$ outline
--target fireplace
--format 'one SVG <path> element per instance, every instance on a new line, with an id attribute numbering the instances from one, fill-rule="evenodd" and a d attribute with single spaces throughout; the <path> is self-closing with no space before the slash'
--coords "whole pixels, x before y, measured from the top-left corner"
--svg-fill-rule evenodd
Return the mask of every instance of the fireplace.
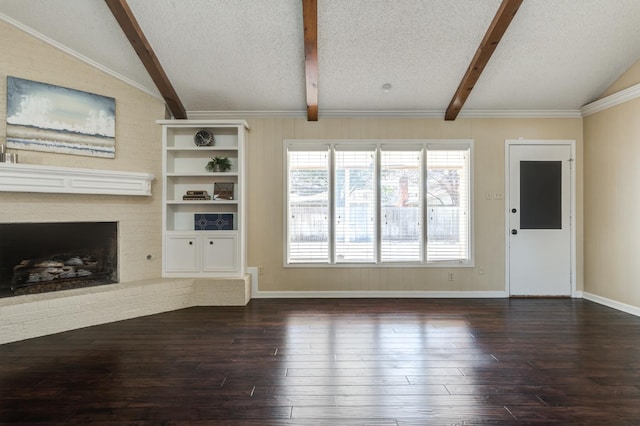
<path id="1" fill-rule="evenodd" d="M 118 251 L 117 234 L 117 222 L 67 222 L 63 223 L 18 223 L 0 224 L 0 297 L 4 297 L 38 293 L 114 283 L 118 282 L 117 255 Z"/>

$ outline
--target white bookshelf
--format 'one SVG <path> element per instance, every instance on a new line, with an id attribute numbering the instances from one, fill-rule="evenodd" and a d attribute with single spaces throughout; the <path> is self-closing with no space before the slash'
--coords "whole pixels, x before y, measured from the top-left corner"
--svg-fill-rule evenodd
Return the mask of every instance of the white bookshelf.
<path id="1" fill-rule="evenodd" d="M 245 192 L 245 150 L 247 123 L 241 120 L 160 120 L 163 130 L 163 277 L 241 277 L 245 274 L 246 264 Z M 208 172 L 205 167 L 213 156 L 227 157 L 231 162 L 231 170 L 223 172 Z M 231 199 L 214 199 L 214 188 L 217 183 L 233 184 L 233 193 Z M 214 135 L 214 143 L 207 146 L 195 146 L 194 135 L 204 129 Z M 212 200 L 183 200 L 188 191 L 206 191 Z"/>

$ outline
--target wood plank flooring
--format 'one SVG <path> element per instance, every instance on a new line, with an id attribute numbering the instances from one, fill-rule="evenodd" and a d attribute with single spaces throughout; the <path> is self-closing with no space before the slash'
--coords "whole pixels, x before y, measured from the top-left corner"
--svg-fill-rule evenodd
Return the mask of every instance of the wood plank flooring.
<path id="1" fill-rule="evenodd" d="M 0 346 L 0 424 L 93 425 L 406 425 L 549 424 L 640 425 L 640 319 L 584 300 L 560 299 L 483 299 L 467 300 L 433 299 L 325 299 L 265 300 L 252 300 L 247 307 L 194 308 L 108 324 Z"/>

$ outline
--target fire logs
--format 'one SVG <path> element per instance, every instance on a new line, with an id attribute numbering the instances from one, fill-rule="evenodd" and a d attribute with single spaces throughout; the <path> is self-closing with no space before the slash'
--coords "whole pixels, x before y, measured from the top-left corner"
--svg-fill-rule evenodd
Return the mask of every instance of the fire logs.
<path id="1" fill-rule="evenodd" d="M 23 260 L 13 269 L 12 286 L 14 289 L 40 283 L 61 280 L 75 279 L 94 276 L 94 272 L 98 267 L 98 263 L 97 259 L 89 255 L 66 254 L 53 256 L 43 259 L 31 259 Z"/>

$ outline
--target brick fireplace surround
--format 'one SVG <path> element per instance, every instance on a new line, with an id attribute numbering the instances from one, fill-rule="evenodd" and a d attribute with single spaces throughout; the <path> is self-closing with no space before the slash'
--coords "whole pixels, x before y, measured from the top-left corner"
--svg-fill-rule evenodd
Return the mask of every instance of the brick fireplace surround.
<path id="1" fill-rule="evenodd" d="M 112 221 L 118 222 L 120 283 L 25 295 L 0 298 L 0 344 L 111 322 L 196 306 L 246 305 L 251 293 L 251 277 L 220 279 L 160 278 L 161 241 L 159 230 L 160 207 L 159 196 L 151 196 L 151 174 L 31 165 L 14 165 L 0 164 L 1 221 L 5 223 L 27 222 Z"/>
<path id="2" fill-rule="evenodd" d="M 152 279 L 30 295 L 11 297 L 0 299 L 0 344 L 111 322 L 196 306 L 245 305 L 249 301 L 251 277 L 247 275 L 243 280 L 229 279 L 204 280 L 200 279 Z"/>

